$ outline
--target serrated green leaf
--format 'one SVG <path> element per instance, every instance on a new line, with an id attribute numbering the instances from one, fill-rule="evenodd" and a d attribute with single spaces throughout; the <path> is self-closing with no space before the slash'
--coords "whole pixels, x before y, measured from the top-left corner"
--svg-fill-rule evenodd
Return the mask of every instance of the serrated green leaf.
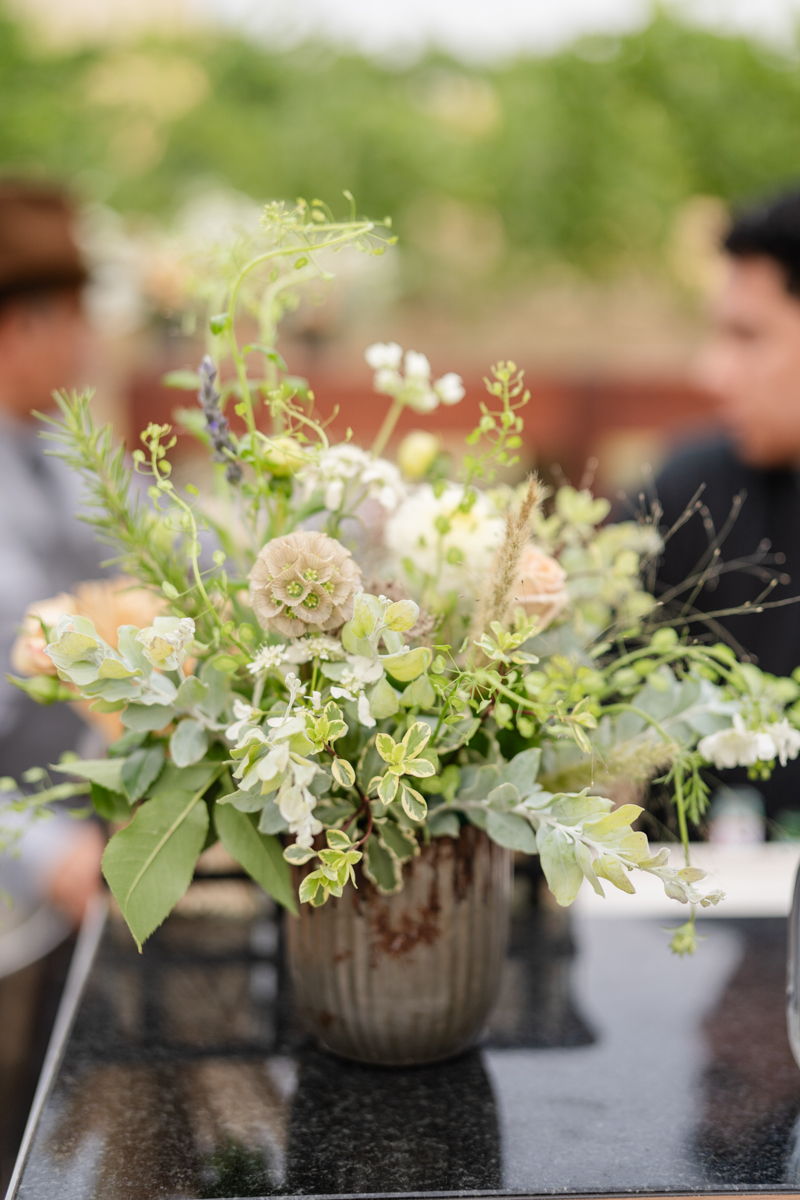
<path id="1" fill-rule="evenodd" d="M 156 780 L 163 766 L 165 757 L 162 744 L 147 748 L 137 749 L 127 758 L 122 760 L 121 781 L 123 790 L 131 802 L 138 801 Z"/>
<path id="2" fill-rule="evenodd" d="M 205 843 L 209 822 L 207 806 L 200 802 L 200 793 L 179 792 L 164 794 L 141 805 L 131 823 L 112 837 L 102 859 L 103 873 L 139 948 L 163 921 L 191 883 L 195 862 Z"/>
<path id="3" fill-rule="evenodd" d="M 127 799 L 122 793 L 108 789 L 96 783 L 91 783 L 91 799 L 95 810 L 101 818 L 110 822 L 127 821 L 131 814 L 131 807 Z"/>
<path id="4" fill-rule="evenodd" d="M 259 832 L 252 814 L 242 813 L 232 805 L 220 806 L 214 805 L 214 821 L 217 832 L 224 847 L 256 882 L 281 905 L 296 914 L 297 910 L 288 864 L 284 858 L 281 843 L 276 837 Z"/>

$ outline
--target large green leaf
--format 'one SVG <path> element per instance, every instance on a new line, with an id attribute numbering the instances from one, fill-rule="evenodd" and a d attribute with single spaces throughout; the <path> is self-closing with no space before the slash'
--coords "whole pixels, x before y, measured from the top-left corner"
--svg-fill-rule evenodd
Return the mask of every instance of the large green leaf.
<path id="1" fill-rule="evenodd" d="M 117 758 L 91 760 L 76 760 L 52 766 L 52 770 L 71 775 L 87 780 L 111 791 L 121 792 L 125 790 L 122 783 L 122 768 L 125 760 Z"/>
<path id="2" fill-rule="evenodd" d="M 142 748 L 135 750 L 127 759 L 117 760 L 122 762 L 121 780 L 124 791 L 131 802 L 139 800 L 147 791 L 157 778 L 164 764 L 164 747 L 159 744 L 148 749 Z"/>
<path id="3" fill-rule="evenodd" d="M 402 886 L 402 872 L 400 863 L 387 847 L 381 844 L 377 835 L 373 832 L 364 845 L 365 854 L 362 865 L 366 875 L 377 888 L 380 893 L 386 895 L 399 891 Z"/>
<path id="4" fill-rule="evenodd" d="M 217 832 L 224 847 L 244 868 L 251 877 L 281 905 L 296 914 L 297 910 L 288 863 L 284 860 L 280 841 L 276 837 L 259 833 L 254 817 L 229 805 L 214 805 L 214 819 Z"/>
<path id="5" fill-rule="evenodd" d="M 103 873 L 140 949 L 144 941 L 160 925 L 189 886 L 197 858 L 204 846 L 209 824 L 208 811 L 200 792 L 176 791 L 162 794 L 142 804 L 131 823 L 112 838 L 103 856 Z"/>

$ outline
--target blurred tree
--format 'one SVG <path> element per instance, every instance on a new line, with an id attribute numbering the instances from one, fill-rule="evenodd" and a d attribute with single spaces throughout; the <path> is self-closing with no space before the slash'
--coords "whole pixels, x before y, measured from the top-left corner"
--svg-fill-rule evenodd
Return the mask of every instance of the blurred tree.
<path id="1" fill-rule="evenodd" d="M 676 215 L 690 196 L 711 195 L 728 202 L 782 186 L 798 175 L 797 132 L 800 115 L 800 66 L 793 56 L 780 57 L 745 39 L 693 29 L 660 13 L 645 30 L 618 38 L 591 37 L 548 57 L 527 57 L 481 70 L 435 54 L 397 69 L 317 44 L 282 53 L 224 32 L 121 47 L 45 53 L 9 18 L 0 18 L 0 162 L 4 170 L 56 173 L 120 210 L 169 215 L 193 188 L 208 182 L 224 183 L 258 198 L 320 196 L 338 209 L 343 188 L 352 190 L 362 212 L 392 216 L 405 248 L 406 287 L 426 290 L 442 257 L 477 282 L 506 281 L 548 263 L 567 264 L 596 276 L 621 270 L 668 271 L 670 238 Z"/>

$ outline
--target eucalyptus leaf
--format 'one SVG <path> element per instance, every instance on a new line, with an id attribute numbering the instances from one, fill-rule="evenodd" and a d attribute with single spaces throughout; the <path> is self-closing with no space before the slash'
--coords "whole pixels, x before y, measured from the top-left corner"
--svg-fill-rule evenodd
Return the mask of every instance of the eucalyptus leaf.
<path id="1" fill-rule="evenodd" d="M 442 837 L 447 836 L 456 839 L 460 836 L 460 823 L 456 813 L 443 807 L 429 814 L 428 823 L 428 828 L 432 837 Z"/>
<path id="2" fill-rule="evenodd" d="M 173 706 L 159 704 L 149 705 L 139 704 L 129 704 L 121 716 L 122 723 L 128 728 L 138 732 L 160 730 L 169 724 L 174 719 L 175 713 Z"/>
<path id="3" fill-rule="evenodd" d="M 536 854 L 536 838 L 530 822 L 521 816 L 511 813 L 505 813 L 489 810 L 486 819 L 486 830 L 493 841 L 502 846 L 528 854 Z"/>
<path id="4" fill-rule="evenodd" d="M 232 805 L 214 806 L 214 819 L 217 832 L 224 847 L 259 885 L 279 903 L 296 915 L 297 909 L 292 887 L 290 869 L 284 858 L 281 844 L 277 838 L 259 832 L 252 815 L 241 812 Z"/>
<path id="5" fill-rule="evenodd" d="M 208 684 L 204 683 L 196 675 L 185 678 L 178 689 L 175 701 L 176 707 L 183 709 L 189 708 L 199 704 L 207 698 L 209 690 Z"/>
<path id="6" fill-rule="evenodd" d="M 258 824 L 258 828 L 261 833 L 274 835 L 288 831 L 288 823 L 281 813 L 279 808 L 274 799 L 269 799 L 263 804 Z"/>
<path id="7" fill-rule="evenodd" d="M 189 886 L 197 858 L 204 846 L 209 823 L 208 810 L 196 792 L 177 791 L 148 801 L 141 805 L 131 823 L 112 837 L 102 858 L 103 873 L 139 948 L 162 922 Z"/>
<path id="8" fill-rule="evenodd" d="M 186 718 L 179 722 L 170 739 L 170 750 L 173 760 L 178 767 L 187 767 L 199 762 L 203 757 L 208 747 L 208 734 L 202 723 L 194 718 Z"/>

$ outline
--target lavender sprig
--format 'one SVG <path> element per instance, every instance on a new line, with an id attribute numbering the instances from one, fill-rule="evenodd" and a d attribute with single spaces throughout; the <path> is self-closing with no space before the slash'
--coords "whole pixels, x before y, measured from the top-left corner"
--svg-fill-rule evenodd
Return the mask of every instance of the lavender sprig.
<path id="1" fill-rule="evenodd" d="M 220 404 L 221 397 L 215 386 L 217 369 L 211 357 L 207 355 L 202 359 L 199 369 L 201 385 L 197 395 L 204 414 L 213 449 L 213 461 L 226 463 L 226 480 L 233 485 L 238 484 L 242 477 L 242 469 L 239 463 L 235 461 L 236 450 L 230 436 L 228 420 L 221 411 Z"/>

